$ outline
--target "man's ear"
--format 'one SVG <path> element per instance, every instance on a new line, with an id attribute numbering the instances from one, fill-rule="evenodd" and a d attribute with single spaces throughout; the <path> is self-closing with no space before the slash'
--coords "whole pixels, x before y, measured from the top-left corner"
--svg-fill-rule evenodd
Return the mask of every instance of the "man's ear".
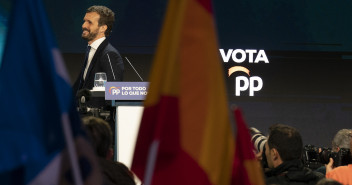
<path id="1" fill-rule="evenodd" d="M 103 25 L 99 27 L 99 32 L 101 33 L 105 33 L 105 32 L 107 29 L 107 25 Z"/>
<path id="2" fill-rule="evenodd" d="M 280 157 L 278 152 L 277 149 L 273 148 L 271 150 L 271 155 L 273 160 L 278 160 L 279 158 Z"/>

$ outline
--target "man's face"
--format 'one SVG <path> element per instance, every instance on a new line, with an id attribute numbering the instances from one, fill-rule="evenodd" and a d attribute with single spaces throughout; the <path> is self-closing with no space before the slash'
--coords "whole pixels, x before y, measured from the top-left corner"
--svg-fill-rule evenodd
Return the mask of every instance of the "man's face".
<path id="1" fill-rule="evenodd" d="M 94 12 L 89 12 L 88 14 L 87 12 L 84 18 L 84 22 L 82 25 L 82 38 L 88 41 L 92 41 L 96 39 L 98 34 L 99 34 L 100 28 L 98 25 L 98 23 L 100 16 L 98 13 Z"/>
<path id="2" fill-rule="evenodd" d="M 268 165 L 269 168 L 274 168 L 273 162 L 272 159 L 271 152 L 269 148 L 268 141 L 265 143 L 265 153 Z"/>

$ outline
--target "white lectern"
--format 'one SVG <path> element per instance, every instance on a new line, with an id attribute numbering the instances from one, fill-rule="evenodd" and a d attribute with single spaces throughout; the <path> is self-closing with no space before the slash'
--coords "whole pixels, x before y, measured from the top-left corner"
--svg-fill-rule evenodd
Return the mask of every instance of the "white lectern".
<path id="1" fill-rule="evenodd" d="M 140 123 L 143 112 L 143 101 L 147 95 L 147 91 L 149 84 L 148 82 L 107 82 L 105 86 L 105 100 L 112 100 L 112 106 L 116 106 L 115 127 L 115 135 L 114 160 L 119 161 L 123 163 L 130 168 L 131 166 L 134 150 L 135 145 L 138 133 Z"/>

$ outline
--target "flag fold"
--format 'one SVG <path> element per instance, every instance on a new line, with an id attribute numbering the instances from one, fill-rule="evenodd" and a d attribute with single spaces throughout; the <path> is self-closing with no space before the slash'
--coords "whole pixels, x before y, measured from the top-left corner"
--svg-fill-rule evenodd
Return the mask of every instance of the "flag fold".
<path id="1" fill-rule="evenodd" d="M 215 29 L 214 17 L 210 0 L 170 0 L 168 6 L 151 73 L 149 90 L 145 103 L 145 107 L 138 136 L 132 165 L 132 169 L 142 180 L 147 185 L 152 184 L 156 185 L 166 184 L 170 185 L 189 184 L 195 185 L 200 184 L 231 184 L 232 167 L 234 155 L 234 136 L 229 117 L 229 112 L 222 65 L 218 51 L 218 46 Z"/>

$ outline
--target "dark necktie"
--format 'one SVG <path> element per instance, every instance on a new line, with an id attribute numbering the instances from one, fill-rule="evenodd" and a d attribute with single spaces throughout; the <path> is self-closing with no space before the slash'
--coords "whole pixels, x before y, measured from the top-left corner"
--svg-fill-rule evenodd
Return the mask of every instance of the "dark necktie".
<path id="1" fill-rule="evenodd" d="M 84 64 L 83 69 L 81 73 L 79 86 L 78 90 L 82 88 L 83 84 L 84 79 L 83 81 L 84 72 L 88 62 L 88 58 L 91 47 L 92 46 L 88 46 L 86 50 Z"/>

